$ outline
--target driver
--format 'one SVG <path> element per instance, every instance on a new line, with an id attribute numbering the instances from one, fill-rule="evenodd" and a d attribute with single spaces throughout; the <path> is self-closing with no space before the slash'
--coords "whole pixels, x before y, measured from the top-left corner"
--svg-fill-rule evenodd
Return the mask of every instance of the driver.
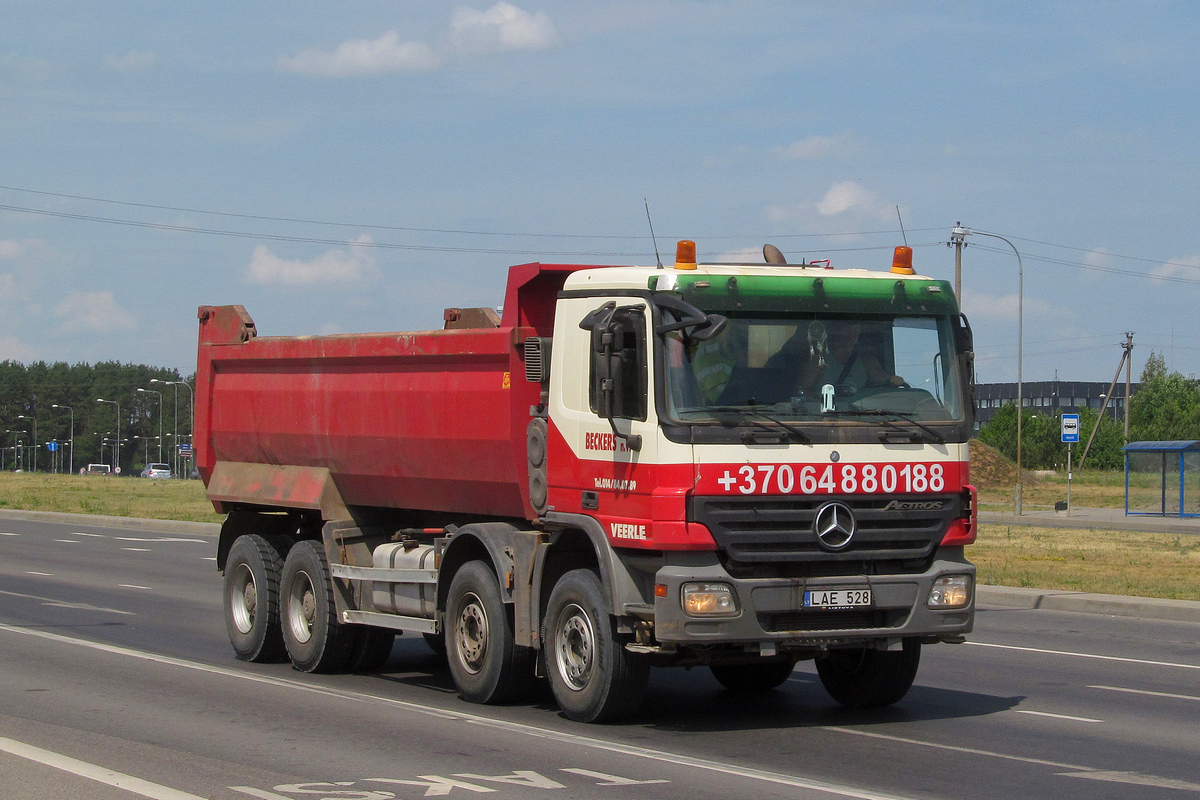
<path id="1" fill-rule="evenodd" d="M 822 385 L 832 384 L 838 396 L 846 397 L 854 395 L 865 388 L 880 387 L 899 387 L 905 383 L 902 377 L 892 374 L 883 366 L 883 362 L 876 350 L 861 338 L 862 322 L 855 320 L 834 320 L 827 323 L 814 322 L 796 333 L 806 341 L 809 358 L 801 360 L 799 380 L 797 388 L 809 397 L 820 397 Z"/>

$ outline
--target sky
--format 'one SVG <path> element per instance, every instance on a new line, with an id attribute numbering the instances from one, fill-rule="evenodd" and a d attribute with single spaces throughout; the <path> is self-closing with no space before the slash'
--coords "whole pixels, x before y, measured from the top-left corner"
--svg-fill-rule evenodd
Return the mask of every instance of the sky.
<path id="1" fill-rule="evenodd" d="M 760 258 L 763 243 L 774 243 L 793 261 L 829 258 L 834 268 L 888 269 L 893 246 L 909 242 L 918 273 L 954 281 L 954 250 L 946 246 L 957 221 L 973 231 L 962 254 L 962 306 L 974 329 L 980 383 L 1017 378 L 1018 310 L 1023 309 L 1023 379 L 1110 381 L 1127 331 L 1133 331 L 1135 378 L 1153 349 L 1184 375 L 1200 374 L 1196 311 L 1200 304 L 1200 47 L 1200 4 L 1192 2 L 708 2 L 683 0 L 396 2 L 70 2 L 5 0 L 0 53 L 0 360 L 139 363 L 194 372 L 197 306 L 236 303 L 246 307 L 262 336 L 440 328 L 443 308 L 501 304 L 508 265 L 522 263 L 655 264 L 646 206 L 665 259 L 679 238 L 695 239 L 701 260 Z"/>

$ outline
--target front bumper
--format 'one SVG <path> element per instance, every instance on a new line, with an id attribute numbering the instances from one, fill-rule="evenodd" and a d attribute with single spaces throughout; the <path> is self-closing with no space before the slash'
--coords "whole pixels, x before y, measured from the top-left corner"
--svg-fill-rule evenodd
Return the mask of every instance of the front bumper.
<path id="1" fill-rule="evenodd" d="M 961 549 L 945 548 L 937 553 L 929 568 L 921 574 L 857 575 L 813 578 L 757 578 L 741 579 L 732 577 L 712 554 L 710 563 L 662 566 L 657 572 L 655 583 L 666 586 L 665 595 L 654 598 L 654 637 L 660 644 L 707 645 L 773 643 L 796 647 L 824 647 L 907 637 L 953 639 L 973 630 L 975 567 L 961 556 Z M 687 616 L 680 605 L 681 585 L 690 582 L 709 582 L 729 584 L 737 597 L 739 612 L 736 616 L 713 618 Z M 870 609 L 807 609 L 802 605 L 805 590 L 826 589 L 871 589 L 873 602 Z M 930 609 L 926 604 L 935 579 L 952 575 L 970 576 L 971 600 L 964 608 Z"/>

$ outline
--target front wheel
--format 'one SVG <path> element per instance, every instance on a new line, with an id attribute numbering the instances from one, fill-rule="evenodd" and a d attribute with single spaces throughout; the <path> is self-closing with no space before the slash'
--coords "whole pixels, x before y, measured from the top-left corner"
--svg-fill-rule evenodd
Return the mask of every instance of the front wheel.
<path id="1" fill-rule="evenodd" d="M 917 639 L 905 638 L 902 650 L 888 651 L 860 648 L 833 650 L 815 662 L 818 674 L 823 685 L 832 698 L 844 706 L 851 708 L 877 707 L 891 705 L 904 697 L 913 684 L 919 666 L 921 645 Z"/>
<path id="2" fill-rule="evenodd" d="M 741 693 L 748 693 L 769 691 L 781 685 L 792 675 L 796 662 L 791 659 L 755 663 L 711 665 L 710 669 L 714 677 L 728 690 Z"/>
<path id="3" fill-rule="evenodd" d="M 648 684 L 649 665 L 646 660 L 627 652 L 616 634 L 614 622 L 608 612 L 600 579 L 592 570 L 580 569 L 566 573 L 554 587 L 548 602 L 545 626 L 545 654 L 551 686 L 560 708 L 567 717 L 580 722 L 608 722 L 630 715 L 639 708 Z"/>
<path id="4" fill-rule="evenodd" d="M 445 649 L 451 674 L 464 699 L 480 704 L 495 704 L 509 701 L 524 693 L 535 679 L 529 649 L 516 646 L 511 618 L 502 598 L 498 581 L 491 567 L 480 561 L 472 561 L 463 565 L 451 581 L 447 601 Z"/>

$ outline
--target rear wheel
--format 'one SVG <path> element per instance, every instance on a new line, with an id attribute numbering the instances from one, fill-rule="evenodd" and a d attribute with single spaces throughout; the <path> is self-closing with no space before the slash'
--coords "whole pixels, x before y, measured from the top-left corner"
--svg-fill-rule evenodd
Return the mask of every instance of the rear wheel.
<path id="1" fill-rule="evenodd" d="M 340 671 L 346 668 L 352 655 L 355 633 L 351 626 L 338 622 L 327 560 L 322 543 L 305 539 L 293 546 L 285 561 L 281 578 L 282 631 L 286 648 L 294 666 L 301 671 L 319 673 Z"/>
<path id="2" fill-rule="evenodd" d="M 462 566 L 451 581 L 447 602 L 445 649 L 452 677 L 465 700 L 477 703 L 494 704 L 513 700 L 533 684 L 534 678 L 530 649 L 516 647 L 510 615 L 502 600 L 498 581 L 490 566 L 480 561 L 471 561 Z"/>
<path id="3" fill-rule="evenodd" d="M 715 678 L 730 691 L 746 693 L 768 691 L 782 685 L 792 674 L 795 667 L 795 661 L 789 659 L 781 661 L 776 660 L 759 663 L 711 665 L 710 669 Z"/>
<path id="4" fill-rule="evenodd" d="M 280 583 L 283 561 L 275 541 L 257 534 L 248 534 L 236 538 L 227 558 L 224 577 L 223 603 L 225 620 L 229 638 L 238 659 L 251 662 L 268 663 L 283 660 L 286 655 L 280 624 Z"/>
<path id="5" fill-rule="evenodd" d="M 886 706 L 897 702 L 905 696 L 913 683 L 919 666 L 921 645 L 917 639 L 906 638 L 900 651 L 887 651 L 859 648 L 830 651 L 827 656 L 817 659 L 815 663 L 821 682 L 832 698 L 844 706 L 854 708 Z"/>
<path id="6" fill-rule="evenodd" d="M 607 722 L 627 716 L 639 708 L 648 684 L 649 666 L 647 661 L 627 652 L 616 633 L 615 624 L 607 610 L 600 579 L 592 570 L 580 569 L 566 573 L 556 584 L 549 599 L 545 627 L 545 655 L 552 691 L 563 713 L 573 720 L 584 722 Z"/>

